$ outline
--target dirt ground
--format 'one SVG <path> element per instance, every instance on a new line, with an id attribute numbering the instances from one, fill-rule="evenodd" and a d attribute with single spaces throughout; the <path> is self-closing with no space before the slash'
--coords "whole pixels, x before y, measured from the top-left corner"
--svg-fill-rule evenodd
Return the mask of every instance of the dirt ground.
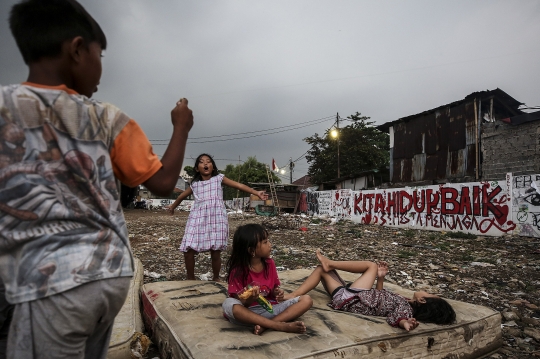
<path id="1" fill-rule="evenodd" d="M 317 263 L 314 250 L 319 247 L 329 258 L 337 260 L 384 260 L 389 263 L 390 271 L 387 280 L 406 288 L 437 293 L 448 298 L 489 307 L 503 314 L 503 348 L 490 358 L 531 358 L 540 356 L 540 239 L 515 236 L 492 237 L 417 230 L 405 230 L 374 225 L 362 225 L 347 221 L 340 222 L 293 215 L 274 217 L 264 217 L 249 213 L 244 215 L 234 214 L 229 216 L 231 238 L 237 226 L 248 223 L 262 223 L 268 228 L 273 247 L 272 255 L 279 270 L 313 268 Z M 188 212 L 178 212 L 172 217 L 162 210 L 156 211 L 128 209 L 125 213 L 133 252 L 142 262 L 145 270 L 145 282 L 164 280 L 184 280 L 185 276 L 183 254 L 178 250 L 183 235 Z M 195 277 L 211 278 L 209 253 L 200 253 L 196 259 Z M 160 358 L 154 346 L 148 354 L 148 358 Z M 222 255 L 223 267 L 229 255 L 225 251 Z"/>

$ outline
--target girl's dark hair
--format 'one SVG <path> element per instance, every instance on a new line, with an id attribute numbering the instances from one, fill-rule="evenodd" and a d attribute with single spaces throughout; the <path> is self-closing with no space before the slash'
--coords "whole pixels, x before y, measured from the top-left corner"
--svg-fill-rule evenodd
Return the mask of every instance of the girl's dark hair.
<path id="1" fill-rule="evenodd" d="M 192 180 L 191 183 L 202 180 L 202 177 L 200 173 L 197 169 L 198 169 L 198 165 L 202 158 L 203 157 L 205 156 L 209 158 L 211 162 L 213 167 L 212 176 L 213 177 L 219 174 L 216 164 L 214 160 L 211 155 L 204 153 L 198 156 L 195 161 L 194 168 L 194 175 Z"/>
<path id="2" fill-rule="evenodd" d="M 426 302 L 422 303 L 415 302 L 411 304 L 413 311 L 413 317 L 419 321 L 428 323 L 443 324 L 452 324 L 456 319 L 456 314 L 454 310 L 450 304 L 445 300 L 441 298 L 424 298 Z"/>
<path id="3" fill-rule="evenodd" d="M 233 241 L 231 254 L 226 264 L 227 275 L 226 279 L 228 282 L 231 278 L 231 271 L 235 270 L 234 278 L 239 278 L 242 283 L 246 283 L 249 272 L 249 268 L 251 261 L 252 255 L 249 250 L 255 251 L 258 243 L 268 238 L 268 232 L 264 227 L 258 224 L 247 224 L 237 228 L 233 237 Z M 266 258 L 262 258 L 262 262 L 264 270 L 265 277 L 268 277 L 268 268 L 266 262 Z"/>
<path id="4" fill-rule="evenodd" d="M 76 0 L 25 0 L 13 6 L 10 13 L 9 21 L 11 30 L 25 63 L 29 64 L 35 62 L 44 57 L 54 57 L 61 54 L 63 43 L 80 35 L 85 41 L 87 46 L 92 42 L 98 42 L 104 50 L 107 44 L 105 35 L 99 25 L 83 7 Z"/>

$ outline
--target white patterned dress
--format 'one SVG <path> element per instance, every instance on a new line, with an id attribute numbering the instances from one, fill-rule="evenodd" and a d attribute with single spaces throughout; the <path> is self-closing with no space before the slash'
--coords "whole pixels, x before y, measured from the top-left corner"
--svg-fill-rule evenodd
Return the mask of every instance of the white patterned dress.
<path id="1" fill-rule="evenodd" d="M 226 248 L 229 234 L 227 214 L 223 199 L 222 182 L 224 175 L 220 174 L 205 181 L 202 180 L 192 183 L 191 186 L 195 200 L 190 212 L 186 226 L 185 233 L 179 250 L 186 253 L 190 248 L 198 252 L 202 252 L 212 250 L 225 250 Z"/>

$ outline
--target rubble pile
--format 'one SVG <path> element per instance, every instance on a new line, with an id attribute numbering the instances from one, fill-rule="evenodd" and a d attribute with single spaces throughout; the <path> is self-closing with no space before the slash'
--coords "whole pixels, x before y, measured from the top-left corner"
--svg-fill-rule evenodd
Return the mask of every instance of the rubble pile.
<path id="1" fill-rule="evenodd" d="M 269 230 L 273 248 L 272 254 L 279 270 L 313 268 L 317 263 L 314 250 L 319 247 L 329 258 L 337 260 L 383 260 L 389 262 L 390 272 L 386 279 L 390 282 L 412 290 L 423 290 L 439 294 L 448 298 L 489 307 L 501 312 L 503 317 L 503 348 L 490 358 L 515 358 L 540 357 L 540 239 L 515 236 L 492 237 L 475 235 L 392 228 L 375 225 L 362 225 L 351 222 L 292 215 L 286 216 L 266 217 L 245 213 L 241 216 L 229 216 L 231 238 L 237 226 L 248 223 L 261 223 Z M 183 256 L 179 249 L 187 218 L 187 212 L 180 212 L 172 216 L 163 211 L 127 210 L 126 215 L 129 234 L 134 255 L 142 261 L 146 273 L 145 282 L 185 279 Z M 210 253 L 199 253 L 196 259 L 196 276 L 202 279 L 210 277 Z M 223 268 L 229 254 L 224 252 L 222 256 Z"/>

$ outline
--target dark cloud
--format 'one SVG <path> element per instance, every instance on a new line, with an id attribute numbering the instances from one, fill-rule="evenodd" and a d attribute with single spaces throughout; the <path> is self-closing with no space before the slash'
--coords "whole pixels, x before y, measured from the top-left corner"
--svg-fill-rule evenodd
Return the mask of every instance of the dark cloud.
<path id="1" fill-rule="evenodd" d="M 540 73 L 538 69 L 540 46 L 538 41 L 540 4 L 535 0 L 515 2 L 497 1 L 408 2 L 328 1 L 275 1 L 271 2 L 229 1 L 182 2 L 174 1 L 128 1 L 89 0 L 81 2 L 101 25 L 108 37 L 109 45 L 104 57 L 104 71 L 97 99 L 113 103 L 137 120 L 152 140 L 168 139 L 171 132 L 170 111 L 179 97 L 188 97 L 197 121 L 189 137 L 214 136 L 271 129 L 340 114 L 345 117 L 358 111 L 380 124 L 458 100 L 475 91 L 500 88 L 527 105 L 540 105 Z M 256 156 L 258 160 L 269 164 L 274 157 L 280 166 L 303 155 L 309 149 L 302 139 L 315 133 L 322 133 L 334 123 L 330 120 L 324 123 L 271 135 L 231 141 L 210 140 L 206 143 L 188 143 L 187 157 L 206 152 L 214 154 L 222 168 L 233 159 Z M 26 79 L 26 69 L 11 36 L 0 36 L 0 80 L 2 84 L 21 82 Z M 0 33 L 9 34 L 7 16 L 14 1 L 8 0 L 0 3 Z M 303 176 L 307 169 L 306 161 L 300 161 L 293 179 Z M 158 155 L 164 152 L 166 146 L 154 146 Z"/>

